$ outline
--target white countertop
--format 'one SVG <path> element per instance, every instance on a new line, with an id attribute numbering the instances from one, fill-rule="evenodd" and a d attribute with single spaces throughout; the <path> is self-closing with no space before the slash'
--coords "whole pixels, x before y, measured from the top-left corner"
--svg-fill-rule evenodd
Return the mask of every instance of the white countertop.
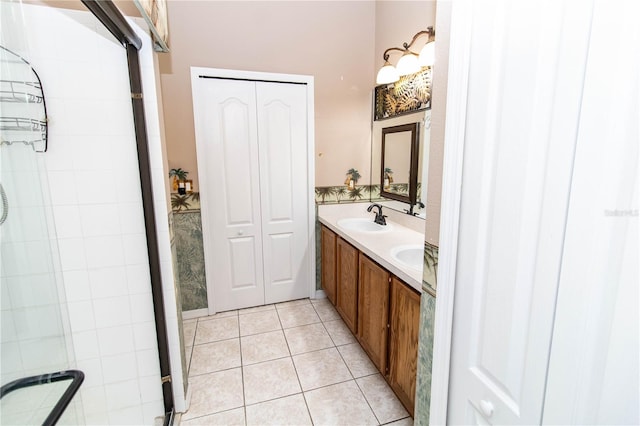
<path id="1" fill-rule="evenodd" d="M 396 260 L 391 253 L 392 249 L 398 246 L 417 245 L 424 246 L 424 234 L 408 227 L 406 220 L 404 224 L 397 220 L 393 220 L 387 210 L 383 210 L 383 214 L 388 214 L 387 223 L 393 227 L 389 232 L 374 233 L 360 232 L 343 228 L 337 225 L 338 220 L 345 218 L 368 218 L 373 221 L 375 214 L 365 211 L 370 204 L 364 203 L 351 203 L 349 204 L 318 205 L 318 217 L 319 221 L 386 269 L 419 292 L 422 292 L 422 269 L 418 270 L 408 266 Z M 415 219 L 407 216 L 408 221 Z"/>

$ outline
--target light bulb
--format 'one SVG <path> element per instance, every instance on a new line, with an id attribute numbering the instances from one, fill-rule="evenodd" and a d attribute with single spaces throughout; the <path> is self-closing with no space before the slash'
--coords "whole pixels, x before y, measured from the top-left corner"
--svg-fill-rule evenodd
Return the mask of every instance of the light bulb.
<path id="1" fill-rule="evenodd" d="M 399 80 L 399 76 L 398 72 L 394 66 L 387 61 L 386 60 L 384 65 L 378 72 L 376 80 L 376 84 L 386 84 L 393 83 Z"/>
<path id="2" fill-rule="evenodd" d="M 414 54 L 408 51 L 407 50 L 398 62 L 397 67 L 397 73 L 401 76 L 412 74 L 420 71 L 421 67 L 418 61 L 418 57 Z"/>
<path id="3" fill-rule="evenodd" d="M 422 49 L 419 56 L 419 62 L 421 66 L 433 66 L 435 59 L 435 42 L 432 41 L 426 44 Z"/>

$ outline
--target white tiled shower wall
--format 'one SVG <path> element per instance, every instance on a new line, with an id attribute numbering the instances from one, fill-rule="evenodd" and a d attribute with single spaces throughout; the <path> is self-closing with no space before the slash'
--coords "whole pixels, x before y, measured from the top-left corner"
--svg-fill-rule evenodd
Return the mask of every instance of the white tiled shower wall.
<path id="1" fill-rule="evenodd" d="M 30 62 L 40 75 L 47 103 L 49 122 L 49 148 L 45 158 L 77 368 L 85 372 L 86 378 L 80 392 L 87 424 L 152 424 L 154 417 L 163 415 L 163 408 L 158 357 L 132 111 L 125 50 L 90 13 L 55 9 L 43 6 L 23 5 L 29 42 Z M 162 273 L 170 335 L 178 336 L 171 258 L 160 131 L 152 53 L 147 35 L 141 55 L 148 131 L 151 149 L 153 179 Z M 182 385 L 179 373 L 174 372 L 174 388 Z M 175 358 L 179 349 L 179 342 L 170 346 Z"/>

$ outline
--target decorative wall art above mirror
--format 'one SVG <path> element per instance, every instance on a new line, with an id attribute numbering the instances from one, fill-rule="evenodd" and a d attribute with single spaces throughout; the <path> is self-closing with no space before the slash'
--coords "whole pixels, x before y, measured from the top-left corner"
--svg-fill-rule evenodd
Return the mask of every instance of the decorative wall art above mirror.
<path id="1" fill-rule="evenodd" d="M 431 83 L 432 75 L 431 68 L 427 67 L 417 73 L 401 77 L 399 81 L 393 83 L 376 86 L 374 90 L 374 120 L 382 120 L 427 109 L 431 107 Z"/>
<path id="2" fill-rule="evenodd" d="M 382 147 L 381 176 L 381 196 L 391 199 L 407 203 L 411 206 L 416 205 L 417 195 L 419 141 L 419 123 L 410 123 L 382 129 Z"/>

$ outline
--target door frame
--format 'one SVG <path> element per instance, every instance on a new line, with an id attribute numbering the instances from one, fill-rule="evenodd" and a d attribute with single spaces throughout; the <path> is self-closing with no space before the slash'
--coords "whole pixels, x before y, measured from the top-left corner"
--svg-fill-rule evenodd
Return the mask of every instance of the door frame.
<path id="1" fill-rule="evenodd" d="M 314 77 L 309 75 L 286 74 L 211 68 L 191 66 L 191 80 L 192 88 L 200 76 L 231 80 L 243 80 L 261 82 L 273 82 L 289 84 L 302 84 L 306 86 L 307 102 L 307 193 L 308 198 L 307 213 L 309 235 L 308 236 L 308 246 L 307 266 L 309 274 L 309 298 L 315 298 L 317 290 L 315 277 L 316 269 L 315 224 L 316 219 L 315 208 L 315 197 L 310 196 L 315 192 L 315 170 L 314 163 L 315 153 L 314 149 L 315 143 L 314 136 L 315 132 L 314 123 Z M 210 281 L 206 279 L 207 287 L 207 305 L 208 316 L 216 313 L 214 288 Z M 203 229 L 209 218 L 210 207 L 206 198 L 200 200 Z M 205 259 L 213 255 L 207 246 L 203 245 Z M 206 276 L 212 276 L 213 272 L 209 272 L 210 264 L 205 261 L 205 270 Z M 206 181 L 199 181 L 200 188 L 206 188 L 208 184 Z M 196 142 L 197 155 L 201 155 L 201 150 Z"/>
<path id="2" fill-rule="evenodd" d="M 462 186 L 462 169 L 464 154 L 464 142 L 466 130 L 466 110 L 470 69 L 470 49 L 472 38 L 472 20 L 473 6 L 471 0 L 460 0 L 452 3 L 450 34 L 446 114 L 444 144 L 443 173 L 440 224 L 438 269 L 438 286 L 435 311 L 431 395 L 429 418 L 429 424 L 447 424 L 447 415 L 453 320 L 460 209 Z"/>

